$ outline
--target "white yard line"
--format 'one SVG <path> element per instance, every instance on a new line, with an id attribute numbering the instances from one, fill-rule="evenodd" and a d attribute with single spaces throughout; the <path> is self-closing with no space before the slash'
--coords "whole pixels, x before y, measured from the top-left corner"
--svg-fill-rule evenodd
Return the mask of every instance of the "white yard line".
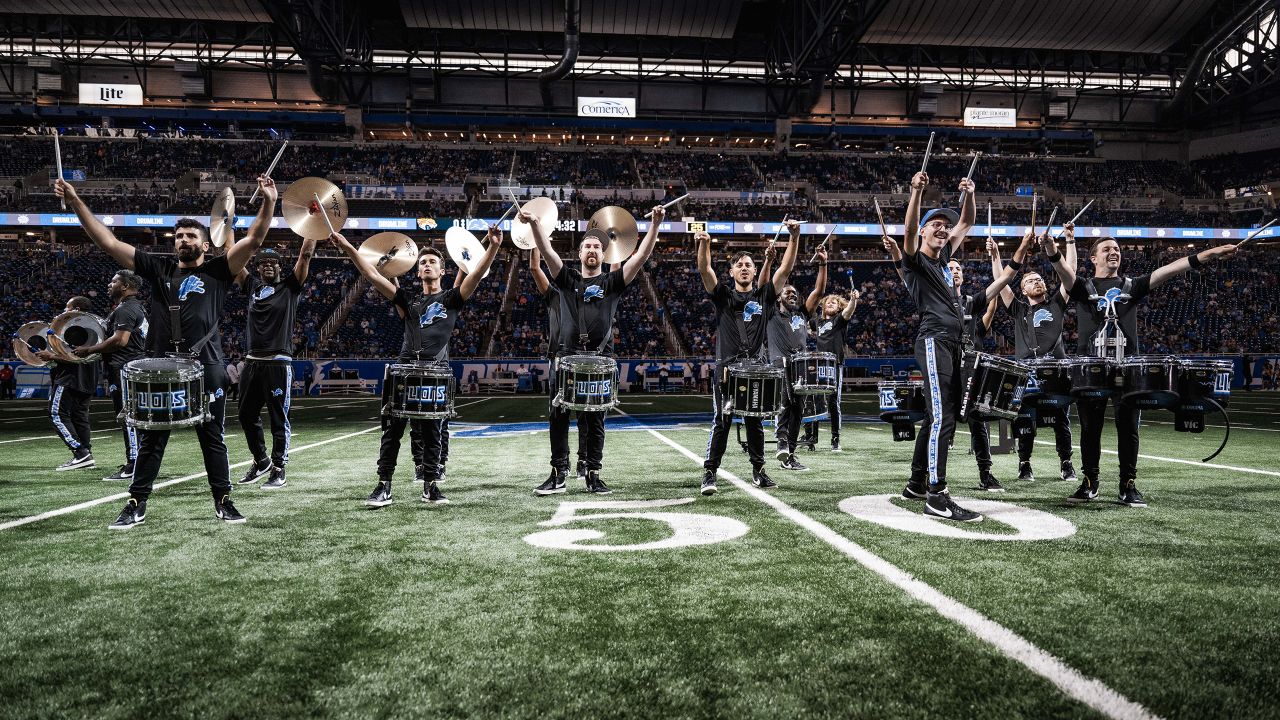
<path id="1" fill-rule="evenodd" d="M 0 444 L 7 444 L 21 442 L 54 439 L 62 439 L 57 435 L 51 435 L 49 436 L 34 436 L 0 441 Z M 91 437 L 98 436 L 103 436 L 113 434 L 118 430 L 104 430 L 100 431 L 95 431 L 91 432 Z"/>

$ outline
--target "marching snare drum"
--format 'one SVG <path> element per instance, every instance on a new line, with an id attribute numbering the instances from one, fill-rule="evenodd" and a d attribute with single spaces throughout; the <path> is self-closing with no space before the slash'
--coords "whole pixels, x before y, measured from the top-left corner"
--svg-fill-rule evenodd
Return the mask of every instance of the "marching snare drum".
<path id="1" fill-rule="evenodd" d="M 921 421 L 926 415 L 923 381 L 882 381 L 878 383 L 880 412 L 880 420 L 890 423 L 913 423 Z"/>
<path id="2" fill-rule="evenodd" d="M 733 414 L 744 417 L 758 417 L 775 416 L 781 412 L 783 385 L 786 381 L 786 375 L 781 367 L 755 362 L 735 362 L 728 366 L 728 396 Z"/>
<path id="3" fill-rule="evenodd" d="M 793 392 L 800 395 L 823 395 L 833 393 L 837 390 L 838 376 L 838 362 L 835 354 L 828 352 L 815 352 L 806 351 L 794 353 L 791 357 L 788 368 L 789 378 Z"/>
<path id="4" fill-rule="evenodd" d="M 1178 400 L 1178 379 L 1181 367 L 1181 363 L 1178 358 L 1171 356 L 1130 356 L 1120 362 L 1119 371 L 1123 381 L 1122 401 L 1138 408 L 1172 408 Z"/>
<path id="5" fill-rule="evenodd" d="M 1074 401 L 1071 393 L 1070 365 L 1068 360 L 1049 357 L 1037 357 L 1023 361 L 1030 369 L 1023 399 L 1024 405 L 1048 408 L 1056 408 L 1065 407 Z"/>
<path id="6" fill-rule="evenodd" d="M 454 416 L 455 380 L 451 366 L 446 362 L 394 363 L 388 367 L 385 383 L 388 383 L 386 413 L 394 417 L 417 419 L 446 419 Z"/>
<path id="7" fill-rule="evenodd" d="M 146 430 L 158 430 L 188 427 L 207 421 L 209 417 L 202 365 L 194 359 L 182 357 L 145 358 L 127 362 L 121 370 L 122 413 L 128 426 Z"/>
<path id="8" fill-rule="evenodd" d="M 1088 356 L 1075 356 L 1065 359 L 1071 386 L 1071 394 L 1078 398 L 1092 398 L 1109 397 L 1114 393 L 1117 370 L 1115 363 L 1111 359 Z"/>
<path id="9" fill-rule="evenodd" d="M 960 415 L 961 420 L 968 421 L 1000 418 L 1012 420 L 1017 417 L 1030 370 L 1026 365 L 997 356 L 971 351 L 964 354 L 963 364 L 966 380 Z"/>
<path id="10" fill-rule="evenodd" d="M 1224 407 L 1229 401 L 1235 365 L 1230 361 L 1205 359 L 1185 359 L 1180 362 L 1177 388 L 1180 404 L 1187 404 L 1205 398 L 1211 398 Z"/>
<path id="11" fill-rule="evenodd" d="M 613 358 L 597 355 L 569 355 L 556 359 L 556 393 L 553 398 L 553 404 L 558 407 L 581 412 L 605 412 L 617 406 L 617 386 L 618 366 Z"/>

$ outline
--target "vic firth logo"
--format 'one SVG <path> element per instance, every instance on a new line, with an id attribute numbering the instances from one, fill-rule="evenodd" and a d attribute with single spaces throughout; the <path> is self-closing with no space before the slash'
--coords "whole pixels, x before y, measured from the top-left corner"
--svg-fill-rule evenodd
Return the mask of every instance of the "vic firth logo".
<path id="1" fill-rule="evenodd" d="M 124 91 L 117 88 L 104 86 L 99 88 L 99 99 L 105 102 L 115 100 L 124 100 Z"/>

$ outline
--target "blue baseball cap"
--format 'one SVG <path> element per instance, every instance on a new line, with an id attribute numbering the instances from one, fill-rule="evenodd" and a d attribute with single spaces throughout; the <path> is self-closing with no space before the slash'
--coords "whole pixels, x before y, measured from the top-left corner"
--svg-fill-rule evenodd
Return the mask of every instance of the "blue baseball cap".
<path id="1" fill-rule="evenodd" d="M 281 263 L 282 261 L 281 256 L 275 249 L 267 248 L 259 251 L 256 256 L 255 260 L 257 263 L 272 262 Z"/>
<path id="2" fill-rule="evenodd" d="M 926 213 L 920 220 L 919 227 L 921 228 L 933 219 L 941 217 L 946 219 L 952 227 L 958 224 L 959 216 L 957 212 L 949 208 L 935 208 Z"/>

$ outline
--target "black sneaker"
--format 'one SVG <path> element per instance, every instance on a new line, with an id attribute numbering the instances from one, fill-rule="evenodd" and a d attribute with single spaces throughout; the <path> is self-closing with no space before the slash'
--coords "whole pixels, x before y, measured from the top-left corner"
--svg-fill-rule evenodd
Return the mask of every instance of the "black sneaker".
<path id="1" fill-rule="evenodd" d="M 981 514 L 967 510 L 956 504 L 946 490 L 937 493 L 929 492 L 925 502 L 924 515 L 960 522 L 973 523 L 980 522 L 984 519 Z"/>
<path id="2" fill-rule="evenodd" d="M 425 465 L 416 463 L 415 468 L 414 483 L 425 483 L 426 475 Z"/>
<path id="3" fill-rule="evenodd" d="M 803 447 L 812 452 L 816 452 L 816 440 L 812 440 L 807 442 L 803 442 L 798 446 Z"/>
<path id="4" fill-rule="evenodd" d="M 1069 460 L 1065 460 L 1061 462 L 1061 477 L 1063 481 L 1076 482 L 1078 478 L 1072 462 Z"/>
<path id="5" fill-rule="evenodd" d="M 925 499 L 928 493 L 926 485 L 921 481 L 910 480 L 906 485 L 901 493 L 904 498 L 915 500 Z"/>
<path id="6" fill-rule="evenodd" d="M 841 453 L 843 452 L 840 441 L 837 439 L 833 439 L 831 446 L 831 453 Z"/>
<path id="7" fill-rule="evenodd" d="M 993 475 L 989 472 L 981 472 L 979 482 L 979 489 L 988 492 L 1005 492 L 1005 489 Z"/>
<path id="8" fill-rule="evenodd" d="M 540 496 L 546 496 L 556 494 L 561 494 L 566 492 L 566 479 L 567 471 L 563 471 L 558 469 L 553 469 L 548 478 L 540 485 L 535 488 L 534 494 Z"/>
<path id="9" fill-rule="evenodd" d="M 786 459 L 792 455 L 790 451 L 780 446 L 776 453 L 775 452 L 775 457 L 777 460 L 785 462 Z"/>
<path id="10" fill-rule="evenodd" d="M 108 526 L 108 529 L 117 530 L 127 530 L 138 525 L 144 524 L 146 511 L 146 501 L 139 503 L 135 498 L 130 498 L 127 502 L 115 521 Z"/>
<path id="11" fill-rule="evenodd" d="M 274 490 L 282 488 L 286 486 L 285 468 L 281 467 L 273 467 L 270 474 L 270 479 L 260 487 L 264 490 Z"/>
<path id="12" fill-rule="evenodd" d="M 382 507 L 393 503 L 391 481 L 389 480 L 380 480 L 372 493 L 368 496 L 364 502 L 365 506 L 376 507 Z"/>
<path id="13" fill-rule="evenodd" d="M 86 452 L 82 454 L 74 454 L 72 459 L 56 467 L 55 471 L 67 471 L 81 469 L 91 468 L 95 467 L 95 462 L 91 453 Z"/>
<path id="14" fill-rule="evenodd" d="M 225 495 L 219 500 L 215 500 L 215 514 L 218 519 L 231 524 L 236 524 L 245 523 L 246 519 L 235 507 L 231 500 L 230 495 Z"/>
<path id="15" fill-rule="evenodd" d="M 1148 507 L 1146 502 L 1137 488 L 1133 480 L 1129 480 L 1121 484 L 1119 495 L 1119 500 L 1121 504 L 1131 507 L 1137 507 L 1141 508 Z"/>
<path id="16" fill-rule="evenodd" d="M 1069 503 L 1085 503 L 1094 500 L 1098 494 L 1098 487 L 1096 483 L 1092 483 L 1090 479 L 1086 476 L 1076 491 L 1065 500 Z"/>
<path id="17" fill-rule="evenodd" d="M 576 474 L 578 482 L 582 483 L 586 483 L 588 473 L 586 463 L 584 460 L 578 460 L 576 466 Z"/>
<path id="18" fill-rule="evenodd" d="M 763 467 L 753 469 L 753 485 L 762 489 L 772 489 L 779 486 L 768 476 Z"/>
<path id="19" fill-rule="evenodd" d="M 1018 480 L 1024 482 L 1032 482 L 1035 480 L 1031 464 L 1030 462 L 1019 462 L 1019 471 Z"/>
<path id="20" fill-rule="evenodd" d="M 601 479 L 598 471 L 587 471 L 586 484 L 588 492 L 603 495 L 611 494 L 612 491 Z"/>
<path id="21" fill-rule="evenodd" d="M 427 481 L 424 485 L 424 489 L 421 498 L 422 502 L 430 504 L 447 504 L 450 502 L 440 490 L 436 481 Z"/>
<path id="22" fill-rule="evenodd" d="M 716 483 L 716 471 L 712 470 L 704 470 L 704 477 L 701 484 L 700 493 L 705 496 L 714 495 L 718 490 Z"/>
<path id="23" fill-rule="evenodd" d="M 781 468 L 785 470 L 800 472 L 806 472 L 810 469 L 798 461 L 794 454 L 788 456 L 788 458 L 781 463 Z"/>
<path id="24" fill-rule="evenodd" d="M 437 467 L 437 473 L 436 484 L 443 484 L 446 479 L 446 466 L 443 464 L 439 464 Z"/>
<path id="25" fill-rule="evenodd" d="M 251 484 L 256 482 L 261 478 L 271 472 L 272 468 L 271 460 L 268 458 L 260 461 L 256 461 L 250 465 L 244 476 L 238 482 L 238 484 Z"/>
<path id="26" fill-rule="evenodd" d="M 115 481 L 131 481 L 134 474 L 134 465 L 130 463 L 119 466 L 116 472 L 109 476 L 101 478 L 104 481 L 110 482 Z"/>

